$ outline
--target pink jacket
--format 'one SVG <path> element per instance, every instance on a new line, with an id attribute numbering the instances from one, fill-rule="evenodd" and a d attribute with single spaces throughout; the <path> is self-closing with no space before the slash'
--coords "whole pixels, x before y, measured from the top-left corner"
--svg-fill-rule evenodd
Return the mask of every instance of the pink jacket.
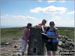
<path id="1" fill-rule="evenodd" d="M 25 27 L 24 32 L 22 38 L 24 40 L 25 40 L 24 38 L 25 36 L 26 40 L 29 40 L 30 34 L 30 29 L 26 28 Z"/>

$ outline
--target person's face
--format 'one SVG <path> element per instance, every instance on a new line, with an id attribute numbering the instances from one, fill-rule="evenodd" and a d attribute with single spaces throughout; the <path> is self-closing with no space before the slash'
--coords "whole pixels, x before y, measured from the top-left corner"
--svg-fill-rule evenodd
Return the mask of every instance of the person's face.
<path id="1" fill-rule="evenodd" d="M 43 21 L 43 25 L 47 24 L 46 23 L 46 21 Z"/>
<path id="2" fill-rule="evenodd" d="M 50 24 L 51 27 L 54 27 L 55 24 Z"/>
<path id="3" fill-rule="evenodd" d="M 29 30 L 32 26 L 28 26 Z"/>

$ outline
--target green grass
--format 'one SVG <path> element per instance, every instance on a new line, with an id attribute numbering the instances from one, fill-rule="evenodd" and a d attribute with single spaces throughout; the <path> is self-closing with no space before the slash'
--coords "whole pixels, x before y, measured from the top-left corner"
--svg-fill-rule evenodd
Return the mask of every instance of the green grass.
<path id="1" fill-rule="evenodd" d="M 69 37 L 70 39 L 74 39 L 74 28 L 64 27 L 58 27 L 59 31 L 59 34 L 65 35 Z"/>
<path id="2" fill-rule="evenodd" d="M 19 37 L 17 36 L 22 36 L 23 30 L 24 32 L 24 27 L 22 28 L 7 28 L 1 29 L 1 37 L 7 37 L 14 36 Z"/>
<path id="3" fill-rule="evenodd" d="M 16 36 L 16 37 L 20 36 L 18 37 L 22 36 L 23 30 L 24 32 L 24 27 L 20 28 L 7 28 L 1 29 L 1 35 L 2 39 L 4 37 Z M 59 33 L 60 34 L 68 36 L 70 39 L 74 39 L 74 28 L 66 27 L 58 27 Z"/>

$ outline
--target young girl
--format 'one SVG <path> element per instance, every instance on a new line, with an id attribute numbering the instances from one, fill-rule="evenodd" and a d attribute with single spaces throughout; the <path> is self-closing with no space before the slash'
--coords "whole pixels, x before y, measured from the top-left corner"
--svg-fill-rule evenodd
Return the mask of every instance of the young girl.
<path id="1" fill-rule="evenodd" d="M 22 45 L 22 56 L 23 56 L 25 51 L 26 51 L 26 47 L 29 41 L 30 33 L 30 29 L 32 26 L 32 24 L 30 23 L 28 23 L 26 29 L 25 27 L 23 35 L 21 39 Z"/>

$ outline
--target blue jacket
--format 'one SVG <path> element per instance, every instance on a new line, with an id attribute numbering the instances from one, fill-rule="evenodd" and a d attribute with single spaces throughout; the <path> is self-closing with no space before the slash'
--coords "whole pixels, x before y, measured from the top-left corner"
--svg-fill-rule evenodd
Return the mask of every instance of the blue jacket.
<path id="1" fill-rule="evenodd" d="M 56 36 L 56 31 L 55 33 L 53 28 L 53 30 L 49 29 L 46 34 L 47 34 L 48 38 L 50 36 Z M 58 38 L 54 38 L 53 37 L 52 42 L 58 42 Z M 50 38 L 49 40 L 51 41 Z"/>

